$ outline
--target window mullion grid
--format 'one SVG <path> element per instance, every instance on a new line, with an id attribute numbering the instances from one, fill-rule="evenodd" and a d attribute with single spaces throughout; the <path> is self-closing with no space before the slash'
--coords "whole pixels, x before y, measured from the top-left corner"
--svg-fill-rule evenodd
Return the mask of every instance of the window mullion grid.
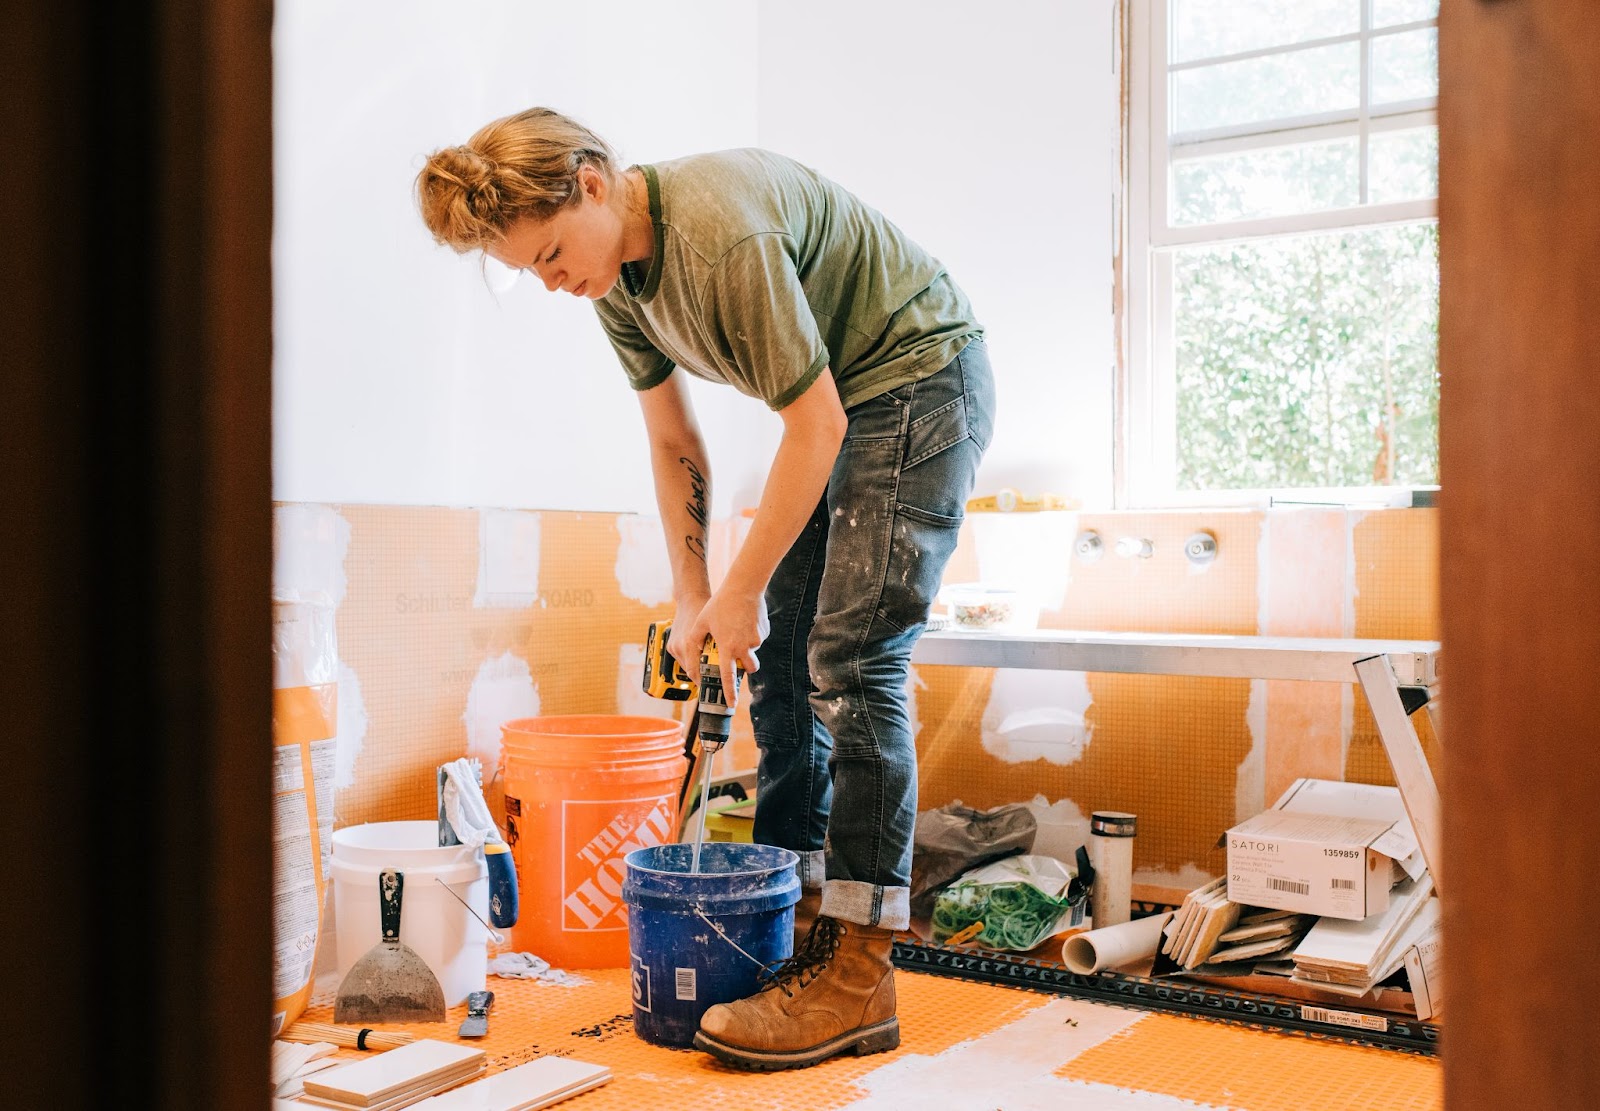
<path id="1" fill-rule="evenodd" d="M 1271 130 L 1258 130 L 1192 140 L 1184 136 L 1175 137 L 1170 145 L 1169 158 L 1175 163 L 1195 159 L 1344 138 L 1360 134 L 1361 120 L 1359 115 L 1349 115 L 1338 119 Z M 1401 111 L 1370 114 L 1365 121 L 1368 134 L 1430 126 L 1437 122 L 1437 110 L 1431 103 Z"/>
<path id="2" fill-rule="evenodd" d="M 1363 0 L 1363 15 L 1360 29 L 1354 32 L 1291 43 L 1266 46 L 1224 55 L 1216 55 L 1168 63 L 1168 69 L 1173 72 L 1251 60 L 1262 57 L 1293 53 L 1366 40 L 1371 37 L 1394 35 L 1435 26 L 1437 21 L 1432 19 L 1388 26 L 1374 30 L 1370 16 L 1370 4 Z M 1168 58 L 1172 56 L 1171 47 L 1172 36 L 1170 27 L 1166 30 L 1169 47 Z"/>
<path id="3" fill-rule="evenodd" d="M 1151 251 L 1150 268 L 1152 319 L 1150 355 L 1152 363 L 1162 371 L 1151 376 L 1149 424 L 1150 437 L 1151 473 L 1164 496 L 1178 488 L 1177 399 L 1178 386 L 1175 333 L 1175 256 L 1172 250 Z"/>
<path id="4" fill-rule="evenodd" d="M 1369 179 L 1369 149 L 1371 102 L 1371 75 L 1373 0 L 1361 0 L 1361 34 L 1359 70 L 1360 76 L 1360 95 L 1358 125 L 1359 204 L 1366 205 L 1370 200 Z"/>
<path id="5" fill-rule="evenodd" d="M 1361 0 L 1361 25 L 1357 35 L 1289 47 L 1306 49 L 1339 41 L 1359 41 L 1360 96 L 1356 113 L 1293 120 L 1179 136 L 1169 135 L 1168 122 L 1175 108 L 1172 73 L 1204 64 L 1288 52 L 1282 49 L 1264 49 L 1237 56 L 1174 63 L 1173 27 L 1167 13 L 1175 0 L 1150 0 L 1151 40 L 1159 48 L 1144 55 L 1148 62 L 1148 203 L 1140 248 L 1144 306 L 1142 311 L 1144 356 L 1135 405 L 1136 440 L 1143 439 L 1143 465 L 1129 466 L 1137 476 L 1128 491 L 1135 504 L 1150 504 L 1151 494 L 1169 501 L 1178 488 L 1177 393 L 1174 274 L 1177 248 L 1245 239 L 1436 217 L 1436 200 L 1369 205 L 1369 141 L 1371 133 L 1406 126 L 1425 126 L 1437 119 L 1437 99 L 1391 105 L 1375 116 L 1371 99 L 1372 42 L 1376 37 L 1437 25 L 1434 20 L 1374 30 L 1372 0 Z M 1169 208 L 1172 167 L 1177 160 L 1349 135 L 1359 137 L 1359 205 L 1349 209 L 1199 227 L 1173 228 Z"/>
<path id="6" fill-rule="evenodd" d="M 1371 205 L 1353 205 L 1347 208 L 1327 209 L 1209 224 L 1198 224 L 1167 228 L 1158 234 L 1152 229 L 1150 245 L 1155 250 L 1196 247 L 1265 238 L 1373 227 L 1434 219 L 1437 215 L 1437 200 L 1430 198 Z"/>
<path id="7" fill-rule="evenodd" d="M 1168 123 L 1176 108 L 1173 102 L 1174 88 L 1169 63 L 1173 50 L 1173 28 L 1169 13 L 1174 0 L 1154 0 L 1153 18 L 1160 21 L 1162 50 L 1157 64 L 1151 67 L 1152 81 L 1160 80 L 1160 91 L 1151 90 L 1150 147 L 1152 153 L 1159 151 L 1158 165 L 1152 165 L 1151 182 L 1151 218 L 1149 226 L 1153 233 L 1158 228 L 1163 238 L 1170 225 L 1171 151 Z"/>

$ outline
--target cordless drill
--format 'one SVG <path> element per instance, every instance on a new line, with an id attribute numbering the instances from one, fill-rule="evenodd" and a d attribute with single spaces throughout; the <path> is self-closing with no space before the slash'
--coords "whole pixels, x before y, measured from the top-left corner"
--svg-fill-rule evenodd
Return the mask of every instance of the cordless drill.
<path id="1" fill-rule="evenodd" d="M 648 631 L 643 674 L 643 690 L 650 696 L 671 701 L 686 701 L 696 697 L 695 710 L 685 737 L 685 755 L 690 761 L 679 798 L 681 814 L 698 764 L 704 761 L 704 775 L 709 786 L 710 758 L 729 740 L 733 710 L 729 705 L 722 678 L 719 653 L 715 641 L 708 637 L 701 651 L 698 680 L 683 667 L 667 648 L 672 622 L 652 622 Z M 743 669 L 735 664 L 735 703 Z M 705 801 L 702 793 L 702 816 Z"/>

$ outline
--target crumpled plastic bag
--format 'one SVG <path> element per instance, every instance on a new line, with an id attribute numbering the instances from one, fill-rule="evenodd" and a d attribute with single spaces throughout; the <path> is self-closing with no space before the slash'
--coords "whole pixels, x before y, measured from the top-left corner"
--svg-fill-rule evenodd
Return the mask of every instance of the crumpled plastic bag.
<path id="1" fill-rule="evenodd" d="M 1075 868 L 1049 856 L 1022 855 L 996 861 L 968 871 L 937 895 L 931 917 L 934 941 L 938 944 L 970 927 L 982 930 L 972 939 L 975 944 L 993 949 L 1028 951 L 1060 930 L 1082 923 L 1089 889 Z"/>
<path id="2" fill-rule="evenodd" d="M 1030 851 L 1038 828 L 1034 814 L 1026 804 L 1005 804 L 985 811 L 969 807 L 956 800 L 940 808 L 920 812 L 915 820 L 909 906 L 914 916 L 930 917 L 939 890 L 977 865 Z"/>

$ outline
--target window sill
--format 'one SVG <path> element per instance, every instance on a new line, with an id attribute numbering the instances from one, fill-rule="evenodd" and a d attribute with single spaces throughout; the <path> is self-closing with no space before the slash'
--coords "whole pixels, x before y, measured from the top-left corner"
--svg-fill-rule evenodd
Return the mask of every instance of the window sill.
<path id="1" fill-rule="evenodd" d="M 1428 508 L 1438 505 L 1439 486 L 1377 487 L 1191 491 L 1170 491 L 1146 497 L 1131 498 L 1118 509 L 1148 511 L 1207 509 L 1264 509 L 1315 506 L 1355 509 Z"/>

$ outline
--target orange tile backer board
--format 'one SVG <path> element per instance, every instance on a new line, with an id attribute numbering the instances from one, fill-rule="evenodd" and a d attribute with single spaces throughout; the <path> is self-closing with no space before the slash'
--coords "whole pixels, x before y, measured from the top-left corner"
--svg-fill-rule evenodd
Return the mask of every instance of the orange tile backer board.
<path id="1" fill-rule="evenodd" d="M 572 1105 L 585 1111 L 637 1111 L 644 1108 L 700 1108 L 736 1111 L 789 1108 L 821 1111 L 855 1105 L 864 1095 L 858 1080 L 900 1055 L 935 1056 L 968 1039 L 998 1029 L 1052 1001 L 1043 994 L 902 971 L 895 974 L 903 1043 L 895 1054 L 838 1057 L 814 1068 L 780 1073 L 753 1073 L 727 1068 L 699 1051 L 670 1049 L 641 1041 L 632 1031 L 631 989 L 628 969 L 576 970 L 590 982 L 577 988 L 491 976 L 489 986 L 497 994 L 486 1037 L 467 1042 L 487 1052 L 491 1074 L 549 1054 L 610 1067 L 613 1081 L 584 1095 Z M 444 1023 L 383 1026 L 415 1033 L 417 1037 L 452 1041 L 467 1008 L 451 1007 Z M 331 1021 L 331 1007 L 322 1002 L 306 1014 L 307 1021 Z M 340 1050 L 340 1059 L 357 1059 L 358 1051 Z"/>
<path id="2" fill-rule="evenodd" d="M 670 615 L 670 606 L 648 606 L 624 595 L 617 581 L 618 515 L 539 512 L 537 589 L 528 605 L 479 606 L 481 512 L 433 507 L 340 506 L 352 530 L 345 565 L 347 593 L 338 615 L 339 657 L 359 681 L 368 723 L 354 762 L 353 779 L 337 796 L 338 824 L 428 818 L 435 813 L 435 768 L 464 754 L 467 741 L 463 718 L 474 680 L 485 663 L 508 653 L 527 664 L 542 714 L 614 713 L 617 707 L 619 645 L 642 642 L 649 622 Z M 500 793 L 489 789 L 485 794 L 499 819 Z"/>
<path id="3" fill-rule="evenodd" d="M 1135 871 L 1176 873 L 1189 864 L 1212 876 L 1220 873 L 1226 862 L 1217 840 L 1235 822 L 1238 769 L 1254 748 L 1247 716 L 1252 692 L 1249 679 L 1092 674 L 1086 679 L 1091 701 L 1084 716 L 1090 737 L 1075 760 L 1063 764 L 1040 758 L 1015 762 L 1004 758 L 1005 744 L 985 734 L 984 719 L 995 684 L 996 671 L 924 665 L 915 670 L 922 687 L 916 691 L 919 767 L 919 810 L 935 809 L 956 799 L 981 810 L 1043 794 L 1048 800 L 1071 799 L 1084 815 L 1101 808 L 1138 814 L 1139 829 L 1134 852 Z"/>
<path id="4" fill-rule="evenodd" d="M 1071 560 L 1070 578 L 1062 608 L 1041 613 L 1040 627 L 1101 630 L 1254 635 L 1258 626 L 1257 562 L 1262 526 L 1259 512 L 1210 511 L 1189 513 L 1113 513 L 1080 515 L 1079 528 L 1099 533 L 1105 548 L 1098 560 L 1087 561 L 1069 551 L 1062 557 Z M 1211 563 L 1197 566 L 1184 557 L 1184 541 L 1198 531 L 1209 531 L 1217 538 L 1217 556 Z M 1154 554 L 1147 558 L 1118 556 L 1114 550 L 1118 540 L 1125 537 L 1151 540 Z"/>
<path id="5" fill-rule="evenodd" d="M 1059 1076 L 1167 1094 L 1210 1106 L 1223 1106 L 1241 1111 L 1436 1111 L 1443 1107 L 1442 1062 L 1434 1058 L 1182 1017 L 1152 1014 L 1136 1025 L 1075 1057 L 1057 1071 Z"/>
<path id="6" fill-rule="evenodd" d="M 1438 640 L 1440 636 L 1438 565 L 1439 559 L 1438 510 L 1430 508 L 1381 510 L 1353 516 L 1351 542 L 1355 599 L 1355 637 Z"/>

